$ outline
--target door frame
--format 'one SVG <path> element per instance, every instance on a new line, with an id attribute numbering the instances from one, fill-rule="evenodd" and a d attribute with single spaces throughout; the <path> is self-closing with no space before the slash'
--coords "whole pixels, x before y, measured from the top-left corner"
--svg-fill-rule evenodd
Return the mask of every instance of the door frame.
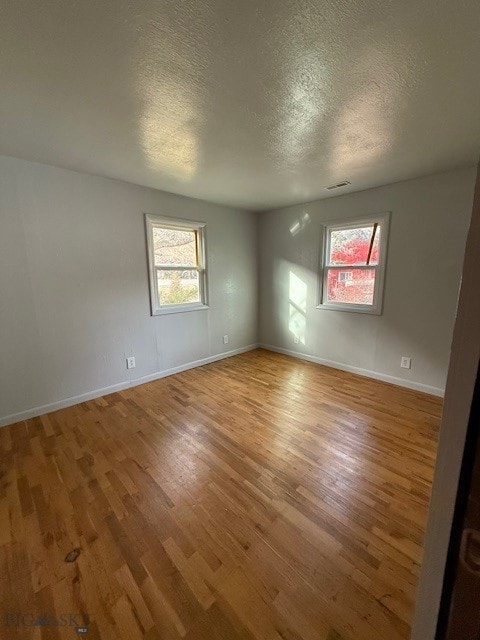
<path id="1" fill-rule="evenodd" d="M 458 486 L 457 497 L 454 512 L 446 564 L 436 632 L 436 640 L 446 640 L 453 594 L 457 575 L 457 567 L 460 562 L 461 549 L 465 526 L 465 522 L 474 472 L 474 467 L 480 465 L 479 455 L 480 421 L 480 367 L 478 368 L 465 444 L 461 471 Z"/>

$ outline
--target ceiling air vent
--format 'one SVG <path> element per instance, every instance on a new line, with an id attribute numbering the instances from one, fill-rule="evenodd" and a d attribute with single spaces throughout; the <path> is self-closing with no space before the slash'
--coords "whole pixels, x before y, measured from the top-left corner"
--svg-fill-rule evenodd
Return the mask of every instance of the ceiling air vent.
<path id="1" fill-rule="evenodd" d="M 326 190 L 333 190 L 350 185 L 351 183 L 348 181 L 346 180 L 341 182 L 325 187 Z"/>

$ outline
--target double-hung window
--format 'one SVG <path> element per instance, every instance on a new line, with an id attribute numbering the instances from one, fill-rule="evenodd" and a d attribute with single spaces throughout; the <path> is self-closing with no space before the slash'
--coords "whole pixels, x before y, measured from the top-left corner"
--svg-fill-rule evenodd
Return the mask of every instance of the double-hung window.
<path id="1" fill-rule="evenodd" d="M 207 308 L 205 223 L 173 219 L 147 214 L 145 218 L 149 261 L 151 305 L 152 315 L 202 309 Z"/>
<path id="2" fill-rule="evenodd" d="M 329 223 L 324 226 L 324 240 L 320 308 L 377 314 L 381 313 L 386 260 L 389 214 L 387 213 L 369 218 L 357 220 L 347 220 Z"/>

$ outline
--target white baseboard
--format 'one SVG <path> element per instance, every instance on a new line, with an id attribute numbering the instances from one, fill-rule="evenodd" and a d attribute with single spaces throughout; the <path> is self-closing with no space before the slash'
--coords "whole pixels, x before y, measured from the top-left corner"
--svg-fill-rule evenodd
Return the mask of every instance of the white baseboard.
<path id="1" fill-rule="evenodd" d="M 294 351 L 266 344 L 259 344 L 260 348 L 319 364 L 371 378 L 433 395 L 443 397 L 444 395 L 444 389 L 405 379 L 349 365 Z"/>
<path id="2" fill-rule="evenodd" d="M 258 348 L 259 344 L 253 344 L 244 347 L 211 356 L 162 371 L 153 373 L 136 379 L 124 381 L 120 383 L 94 390 L 78 395 L 36 407 L 17 413 L 8 415 L 0 418 L 0 427 L 12 424 L 47 413 L 74 405 L 106 395 L 149 382 L 194 368 L 250 351 Z"/>
<path id="3" fill-rule="evenodd" d="M 253 344 L 244 347 L 208 357 L 135 379 L 123 382 L 57 401 L 28 409 L 24 411 L 8 415 L 0 418 L 0 427 L 15 423 L 103 396 L 178 373 L 253 350 L 259 347 L 275 352 L 345 371 L 423 392 L 433 395 L 443 397 L 444 389 L 435 387 L 373 371 L 336 362 L 267 344 Z"/>

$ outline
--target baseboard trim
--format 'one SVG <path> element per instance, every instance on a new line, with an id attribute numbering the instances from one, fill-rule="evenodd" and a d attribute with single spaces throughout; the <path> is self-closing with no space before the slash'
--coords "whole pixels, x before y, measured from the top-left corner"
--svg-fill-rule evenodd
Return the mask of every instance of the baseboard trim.
<path id="1" fill-rule="evenodd" d="M 264 349 L 322 365 L 341 370 L 353 373 L 403 387 L 423 392 L 432 395 L 444 397 L 444 389 L 435 387 L 385 374 L 329 360 L 295 351 L 261 343 L 259 346 Z"/>
<path id="2" fill-rule="evenodd" d="M 0 427 L 20 422 L 27 419 L 35 417 L 57 410 L 65 408 L 112 393 L 143 384 L 194 368 L 208 364 L 259 348 L 259 344 L 253 344 L 248 346 L 225 352 L 194 361 L 178 366 L 137 378 L 94 390 L 78 395 L 69 397 L 65 399 L 39 406 L 17 413 L 8 415 L 0 418 Z"/>

